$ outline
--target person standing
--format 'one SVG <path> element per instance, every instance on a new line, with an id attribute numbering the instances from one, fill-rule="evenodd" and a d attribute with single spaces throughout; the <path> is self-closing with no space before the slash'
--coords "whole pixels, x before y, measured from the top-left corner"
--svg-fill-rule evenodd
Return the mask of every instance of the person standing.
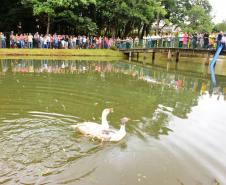
<path id="1" fill-rule="evenodd" d="M 205 49 L 209 48 L 209 34 L 208 33 L 204 33 L 204 47 Z"/>
<path id="2" fill-rule="evenodd" d="M 20 34 L 19 38 L 20 44 L 20 48 L 24 48 L 25 44 L 25 38 L 23 34 Z"/>
<path id="3" fill-rule="evenodd" d="M 194 33 L 192 36 L 192 49 L 196 49 L 197 47 L 197 33 Z"/>
<path id="4" fill-rule="evenodd" d="M 218 34 L 217 39 L 217 48 L 221 45 L 221 41 L 223 36 L 223 32 L 222 31 Z"/>
<path id="5" fill-rule="evenodd" d="M 101 49 L 102 47 L 102 40 L 101 36 L 99 36 L 98 41 L 98 48 Z"/>
<path id="6" fill-rule="evenodd" d="M 15 36 L 13 31 L 11 31 L 10 36 L 10 48 L 14 48 L 15 44 Z"/>
<path id="7" fill-rule="evenodd" d="M 212 48 L 210 49 L 214 48 L 215 40 L 215 34 L 212 32 L 209 36 L 209 48 Z"/>
<path id="8" fill-rule="evenodd" d="M 187 49 L 188 47 L 188 34 L 185 32 L 183 36 L 183 48 Z"/>
<path id="9" fill-rule="evenodd" d="M 58 35 L 55 33 L 53 36 L 53 48 L 56 49 L 58 48 Z"/>
<path id="10" fill-rule="evenodd" d="M 109 41 L 108 37 L 105 36 L 104 39 L 104 49 L 108 49 L 109 45 Z"/>
<path id="11" fill-rule="evenodd" d="M 82 41 L 82 48 L 85 49 L 87 48 L 87 37 L 84 35 L 83 34 Z"/>
<path id="12" fill-rule="evenodd" d="M 31 33 L 29 33 L 28 38 L 28 48 L 31 48 L 29 49 L 33 48 L 33 37 Z"/>
<path id="13" fill-rule="evenodd" d="M 40 48 L 40 37 L 38 32 L 36 32 L 34 36 L 34 48 Z"/>
<path id="14" fill-rule="evenodd" d="M 200 33 L 198 36 L 198 44 L 199 48 L 203 48 L 204 46 L 204 35 Z"/>
<path id="15" fill-rule="evenodd" d="M 225 50 L 226 48 L 226 34 L 225 34 L 222 36 L 221 43 L 223 46 L 223 50 Z"/>
<path id="16" fill-rule="evenodd" d="M 6 38 L 4 34 L 5 33 L 0 33 L 0 38 L 1 36 L 0 40 L 1 38 L 1 48 L 6 48 Z"/>
<path id="17" fill-rule="evenodd" d="M 151 48 L 151 37 L 148 33 L 147 39 L 146 37 L 147 41 L 147 48 Z"/>
<path id="18" fill-rule="evenodd" d="M 182 48 L 183 45 L 184 35 L 181 31 L 181 34 L 180 32 L 178 36 L 179 38 L 179 46 L 177 47 Z"/>

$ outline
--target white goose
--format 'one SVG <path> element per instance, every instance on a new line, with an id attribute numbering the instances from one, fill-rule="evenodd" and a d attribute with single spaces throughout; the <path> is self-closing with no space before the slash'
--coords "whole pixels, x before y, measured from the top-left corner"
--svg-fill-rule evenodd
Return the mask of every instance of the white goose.
<path id="1" fill-rule="evenodd" d="M 108 114 L 112 112 L 113 112 L 113 108 L 107 108 L 102 111 L 101 124 L 100 124 L 93 122 L 84 122 L 80 124 L 74 125 L 73 124 L 72 128 L 81 133 L 85 135 L 93 135 L 97 133 L 99 133 L 103 130 L 107 130 L 109 129 L 109 125 L 107 119 Z"/>
<path id="2" fill-rule="evenodd" d="M 86 130 L 86 132 L 83 131 L 85 130 L 80 128 L 76 130 L 88 137 L 92 138 L 92 139 L 96 138 L 102 141 L 102 142 L 104 141 L 117 142 L 124 138 L 126 134 L 125 125 L 126 123 L 129 119 L 126 117 L 125 117 L 121 119 L 121 125 L 119 130 L 112 129 L 104 130 L 100 129 L 92 130 Z"/>
<path id="3" fill-rule="evenodd" d="M 102 131 L 98 134 L 93 137 L 95 137 L 101 140 L 102 141 L 118 142 L 119 141 L 123 139 L 126 135 L 126 131 L 125 126 L 127 121 L 128 123 L 129 119 L 130 118 L 125 117 L 121 119 L 120 128 L 119 130 L 110 129 L 108 130 L 104 130 Z"/>

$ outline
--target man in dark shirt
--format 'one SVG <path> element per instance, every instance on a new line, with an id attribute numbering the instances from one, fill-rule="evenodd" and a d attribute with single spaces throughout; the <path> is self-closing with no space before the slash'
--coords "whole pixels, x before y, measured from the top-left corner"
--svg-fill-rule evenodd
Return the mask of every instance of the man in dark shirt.
<path id="1" fill-rule="evenodd" d="M 223 36 L 223 32 L 222 31 L 218 34 L 217 39 L 217 48 L 221 45 L 221 41 Z"/>
<path id="2" fill-rule="evenodd" d="M 209 48 L 209 34 L 208 33 L 204 33 L 204 47 L 205 49 Z"/>

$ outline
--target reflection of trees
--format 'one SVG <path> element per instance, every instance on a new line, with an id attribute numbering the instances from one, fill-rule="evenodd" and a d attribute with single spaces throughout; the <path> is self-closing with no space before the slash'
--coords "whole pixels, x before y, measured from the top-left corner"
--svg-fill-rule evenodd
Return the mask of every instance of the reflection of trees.
<path id="1" fill-rule="evenodd" d="M 168 128 L 169 115 L 167 113 L 163 112 L 162 112 L 157 109 L 152 116 L 152 118 L 143 117 L 141 121 L 138 124 L 137 128 L 134 129 L 135 134 L 141 137 L 145 137 L 144 136 L 143 132 L 144 133 L 148 134 L 158 139 L 160 135 L 168 135 L 168 133 L 172 131 L 172 130 Z"/>
<path id="2" fill-rule="evenodd" d="M 11 70 L 14 73 L 46 73 L 67 74 L 71 74 L 90 73 L 95 72 L 99 73 L 103 80 L 105 77 L 105 73 L 120 73 L 125 74 L 131 76 L 136 79 L 143 80 L 149 83 L 156 84 L 166 85 L 178 90 L 190 90 L 194 92 L 200 92 L 201 95 L 206 93 L 207 89 L 211 89 L 209 81 L 194 77 L 190 75 L 178 74 L 174 72 L 173 73 L 166 69 L 162 70 L 151 68 L 152 69 L 139 66 L 121 62 L 117 63 L 107 62 L 96 62 L 84 61 L 50 60 L 37 60 L 22 59 L 18 60 L 12 60 L 9 63 L 8 60 L 1 60 L 1 64 L 0 69 L 2 75 Z M 220 89 L 224 89 L 223 85 Z"/>
<path id="3" fill-rule="evenodd" d="M 202 78 L 197 78 L 190 75 L 178 74 L 175 72 L 170 72 L 166 70 L 162 70 L 151 68 L 147 68 L 131 64 L 119 62 L 120 63 L 104 62 L 77 61 L 57 60 L 29 60 L 21 59 L 19 60 L 11 60 L 11 64 L 6 60 L 1 60 L 1 71 L 4 73 L 10 69 L 8 68 L 12 68 L 12 72 L 17 73 L 61 73 L 63 74 L 68 73 L 75 74 L 91 72 L 99 72 L 104 78 L 104 73 L 121 73 L 132 76 L 137 79 L 146 81 L 149 83 L 153 83 L 157 84 L 166 85 L 180 90 L 182 89 L 187 90 L 191 90 L 196 92 L 201 91 L 201 93 L 206 92 L 203 89 L 205 86 L 207 80 L 203 82 Z"/>
<path id="4" fill-rule="evenodd" d="M 158 121 L 156 120 L 150 120 L 144 124 L 148 125 L 145 128 L 145 132 L 150 134 L 152 136 L 156 138 L 159 138 L 160 135 L 168 135 L 169 132 L 171 132 L 173 131 L 166 126 L 168 126 L 168 122 L 165 120 L 168 120 L 166 115 L 162 113 L 162 114 L 159 115 L 159 117 Z"/>
<path id="5" fill-rule="evenodd" d="M 4 75 L 8 70 L 9 68 L 8 61 L 6 60 L 1 60 L 1 67 L 0 65 L 1 73 L 0 74 Z"/>
<path id="6" fill-rule="evenodd" d="M 85 97 L 83 98 L 90 97 L 96 96 L 100 104 L 104 104 L 102 98 L 102 93 L 109 98 L 113 105 L 117 108 L 117 112 L 123 112 L 131 118 L 131 119 L 140 120 L 132 126 L 128 125 L 128 130 L 131 132 L 135 132 L 141 136 L 145 133 L 158 138 L 160 134 L 161 136 L 169 133 L 168 123 L 171 115 L 177 116 L 181 118 L 186 118 L 192 107 L 197 105 L 198 99 L 201 93 L 206 91 L 210 88 L 210 84 L 208 80 L 190 75 L 178 74 L 177 72 L 167 71 L 163 69 L 149 68 L 122 62 L 102 62 L 78 61 L 56 60 L 13 60 L 10 62 L 6 60 L 1 60 L 1 68 L 2 73 L 27 73 L 62 74 L 62 79 L 66 74 L 77 75 L 76 87 L 78 92 L 83 89 L 80 98 Z M 93 90 L 97 88 L 93 81 L 98 81 L 99 89 L 97 94 L 93 93 Z M 125 104 L 125 106 L 117 106 L 119 102 Z M 65 82 L 59 78 L 59 84 Z M 169 107 L 172 109 L 168 110 L 164 107 Z M 128 110 L 125 112 L 125 107 L 126 106 Z M 44 97 L 39 97 L 40 99 L 44 99 Z M 76 94 L 76 90 L 72 91 Z M 115 97 L 111 97 L 113 93 Z M 93 101 L 91 97 L 89 101 Z M 49 96 L 52 96 L 50 91 Z M 45 100 L 48 101 L 47 97 Z"/>
<path id="7" fill-rule="evenodd" d="M 226 87 L 224 87 L 224 99 L 226 102 Z"/>

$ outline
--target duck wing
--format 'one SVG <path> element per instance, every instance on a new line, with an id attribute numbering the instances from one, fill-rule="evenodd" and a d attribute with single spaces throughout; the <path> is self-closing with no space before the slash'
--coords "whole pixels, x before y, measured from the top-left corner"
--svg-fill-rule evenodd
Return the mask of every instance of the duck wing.
<path id="1" fill-rule="evenodd" d="M 102 130 L 102 134 L 109 135 L 113 133 L 113 134 L 117 132 L 114 130 Z"/>
<path id="2" fill-rule="evenodd" d="M 93 122 L 85 122 L 80 124 L 74 125 L 73 124 L 72 128 L 81 133 L 87 135 L 94 135 L 98 133 L 102 130 L 102 126 L 100 124 Z"/>

